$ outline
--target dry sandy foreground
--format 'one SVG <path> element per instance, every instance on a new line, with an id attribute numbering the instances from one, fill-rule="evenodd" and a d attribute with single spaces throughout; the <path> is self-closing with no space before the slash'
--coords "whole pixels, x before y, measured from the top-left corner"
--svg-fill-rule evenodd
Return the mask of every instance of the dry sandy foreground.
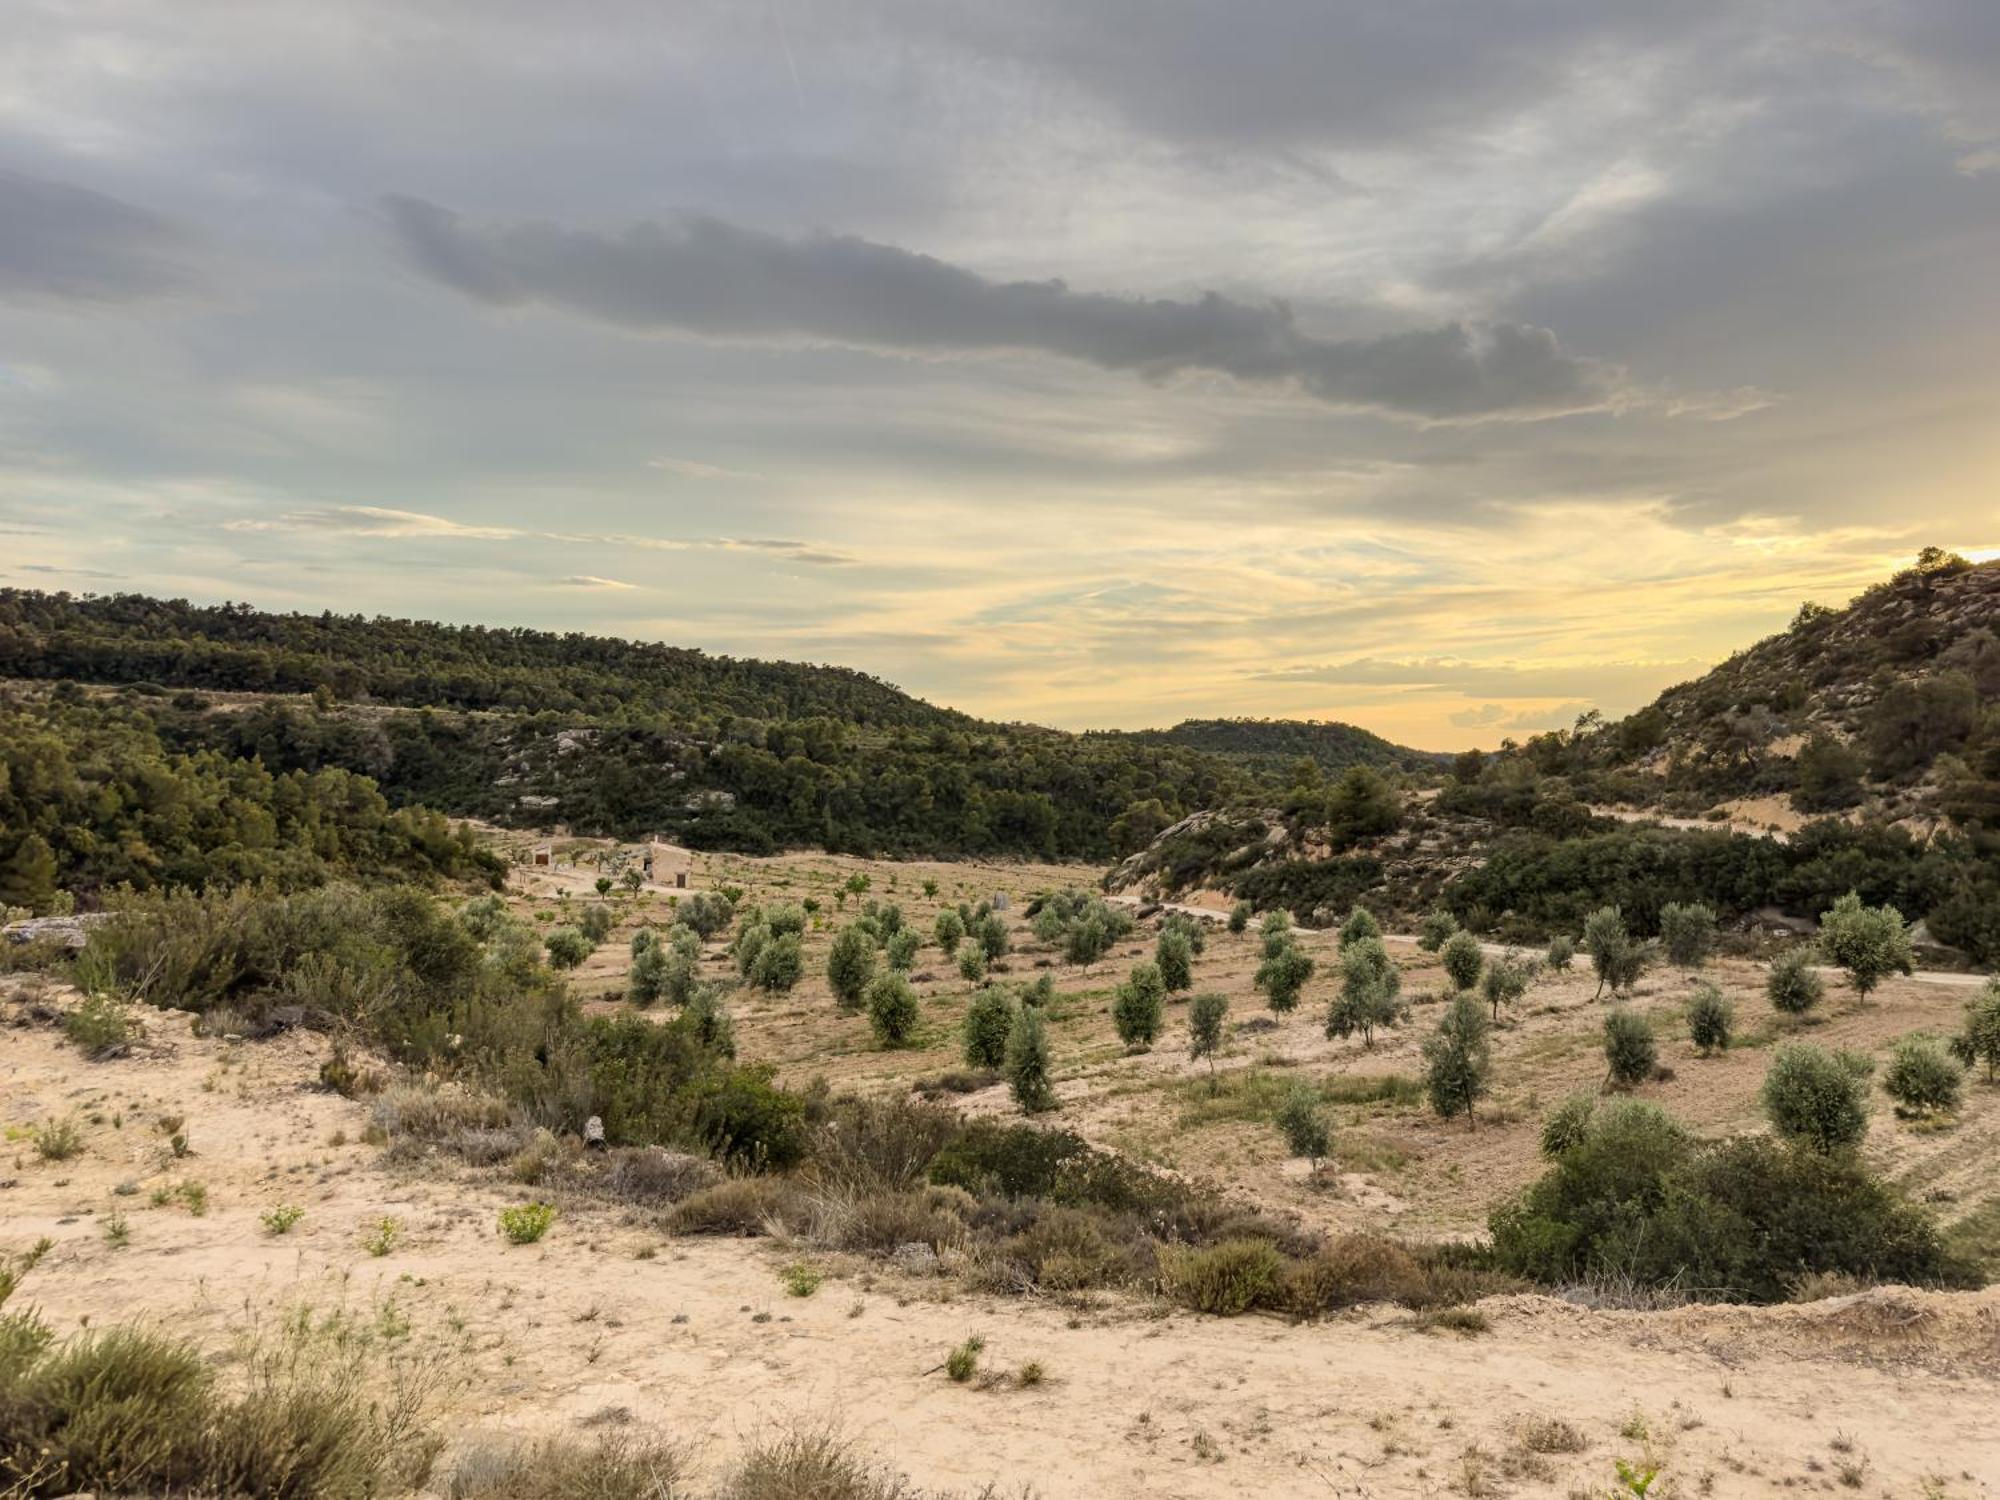
<path id="1" fill-rule="evenodd" d="M 621 1211 L 569 1205 L 542 1244 L 514 1248 L 496 1232 L 495 1214 L 522 1190 L 438 1167 L 394 1168 L 362 1140 L 369 1108 L 315 1087 L 323 1039 L 299 1034 L 256 1045 L 195 1038 L 182 1015 L 149 1016 L 150 1044 L 124 1059 L 95 1063 L 0 1001 L 0 1254 L 50 1236 L 56 1246 L 15 1295 L 62 1331 L 138 1317 L 198 1339 L 224 1357 L 236 1336 L 302 1305 L 354 1311 L 393 1338 L 452 1351 L 443 1425 L 455 1445 L 632 1420 L 677 1434 L 718 1467 L 744 1444 L 796 1425 L 830 1425 L 923 1485 L 1058 1497 L 1611 1495 L 1617 1457 L 1664 1461 L 1653 1495 L 1757 1496 L 1820 1490 L 1886 1496 L 1988 1496 L 2000 1490 L 2000 1292 L 1944 1295 L 1895 1290 L 1798 1307 L 1596 1313 L 1544 1298 L 1490 1298 L 1485 1336 L 1421 1332 L 1391 1309 L 1310 1325 L 1202 1318 L 1126 1297 L 1079 1308 L 974 1295 L 856 1261 L 820 1260 L 830 1276 L 811 1297 L 788 1296 L 776 1272 L 800 1255 L 765 1241 L 674 1240 Z M 938 1369 L 948 1348 L 974 1333 L 986 1338 L 983 1369 L 1005 1374 L 1039 1361 L 1046 1383 L 953 1384 Z M 42 1162 L 20 1127 L 65 1116 L 84 1125 L 86 1150 L 70 1161 Z M 1582 1453 L 1534 1453 L 1521 1441 L 1528 1422 L 1554 1416 L 1588 1440 Z M 153 1202 L 154 1190 L 195 1180 L 207 1188 L 206 1212 Z M 371 1256 L 362 1238 L 386 1215 L 403 1231 L 389 1255 Z M 306 1211 L 287 1235 L 267 1234 L 259 1216 L 282 1202 Z M 193 1154 L 176 1160 L 158 1124 L 181 1115 Z M 122 1212 L 130 1234 L 122 1249 L 107 1242 L 106 1222 Z"/>

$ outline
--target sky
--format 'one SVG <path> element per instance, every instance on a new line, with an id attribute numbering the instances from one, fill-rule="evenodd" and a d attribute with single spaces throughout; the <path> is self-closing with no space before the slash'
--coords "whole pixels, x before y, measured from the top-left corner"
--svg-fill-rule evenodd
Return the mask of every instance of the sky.
<path id="1" fill-rule="evenodd" d="M 1346 719 L 1423 748 L 1462 748 L 1635 706 L 1785 623 L 1806 599 L 1837 605 L 1929 544 L 2000 554 L 2000 5 L 1987 0 L 730 0 L 257 0 L 9 0 L 0 59 L 0 584 L 551 627 L 857 667 L 967 712 L 1086 729 L 1231 715 Z"/>

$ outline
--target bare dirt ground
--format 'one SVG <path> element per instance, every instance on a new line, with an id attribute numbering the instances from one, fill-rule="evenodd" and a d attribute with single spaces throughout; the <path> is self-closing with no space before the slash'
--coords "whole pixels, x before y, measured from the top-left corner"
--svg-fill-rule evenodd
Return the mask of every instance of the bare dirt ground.
<path id="1" fill-rule="evenodd" d="M 1419 1331 L 1409 1313 L 1379 1308 L 1313 1325 L 1205 1318 L 1136 1296 L 1050 1301 L 997 1298 L 844 1256 L 809 1256 L 828 1278 L 810 1297 L 789 1296 L 777 1273 L 803 1253 L 772 1242 L 671 1238 L 632 1211 L 569 1200 L 543 1243 L 511 1247 L 496 1230 L 496 1212 L 528 1191 L 436 1160 L 394 1161 L 363 1141 L 372 1108 L 317 1087 L 325 1039 L 296 1033 L 258 1044 L 195 1037 L 185 1015 L 148 1013 L 148 1043 L 116 1061 L 86 1061 L 50 1026 L 0 1000 L 0 1253 L 56 1241 L 16 1295 L 63 1331 L 120 1318 L 151 1318 L 224 1354 L 240 1331 L 304 1304 L 360 1310 L 390 1340 L 445 1350 L 454 1380 L 443 1409 L 454 1444 L 630 1420 L 694 1441 L 712 1466 L 787 1424 L 830 1424 L 927 1487 L 1063 1496 L 1607 1496 L 1618 1457 L 1664 1464 L 1654 1495 L 1766 1496 L 1801 1491 L 1960 1498 L 2000 1494 L 2000 1290 L 1945 1295 L 1895 1289 L 1783 1308 L 1597 1312 L 1545 1297 L 1488 1298 L 1485 1335 Z M 1567 1093 L 1601 1081 L 1592 981 L 1579 973 L 1542 981 L 1495 1035 L 1497 1091 L 1474 1129 L 1441 1125 L 1415 1104 L 1337 1105 L 1337 1166 L 1318 1184 L 1287 1159 L 1257 1103 L 1270 1079 L 1414 1073 L 1440 980 L 1430 956 L 1398 947 L 1416 1018 L 1369 1049 L 1322 1035 L 1325 967 L 1293 1016 L 1272 1019 L 1250 986 L 1257 940 L 1212 930 L 1195 988 L 1227 993 L 1237 1027 L 1216 1094 L 1185 1056 L 1183 1000 L 1153 1052 L 1127 1056 L 1107 1016 L 1110 988 L 1152 940 L 1146 929 L 1087 974 L 1065 969 L 1020 924 L 1028 893 L 1097 874 L 1025 865 L 894 865 L 822 856 L 700 859 L 695 885 L 740 884 L 760 898 L 820 901 L 824 926 L 808 935 L 807 978 L 791 995 L 733 997 L 741 1053 L 777 1062 L 788 1081 L 890 1091 L 957 1065 L 957 1024 L 970 988 L 931 946 L 918 956 L 922 1046 L 879 1052 L 862 1019 L 837 1012 L 822 976 L 839 887 L 857 873 L 926 929 L 940 902 L 1008 893 L 1016 929 L 1004 979 L 1053 972 L 1060 1125 L 1330 1227 L 1469 1235 L 1495 1197 L 1534 1176 L 1540 1115 Z M 1774 1042 L 1794 1029 L 1769 1012 L 1755 966 L 1725 962 L 1709 971 L 1736 1000 L 1742 1044 L 1718 1059 L 1696 1059 L 1678 1019 L 1691 979 L 1656 969 L 1633 1003 L 1655 1021 L 1672 1078 L 1643 1090 L 1702 1131 L 1756 1128 L 1756 1090 Z M 1870 1157 L 1954 1220 L 1993 1208 L 2000 1089 L 1976 1087 L 1954 1129 L 1920 1133 L 1877 1107 Z M 1955 1026 L 1964 989 L 1895 981 L 1864 1005 L 1834 986 L 1812 1039 L 1877 1052 L 1908 1030 Z M 617 1004 L 633 922 L 667 919 L 668 893 L 618 901 L 622 924 L 576 978 L 593 1006 Z M 560 870 L 520 876 L 520 909 L 550 926 L 589 895 L 590 879 Z M 1037 1361 L 1046 1381 L 953 1384 L 936 1367 L 970 1333 L 987 1339 L 982 1367 L 1002 1377 Z M 42 1161 L 26 1127 L 66 1117 L 83 1128 L 80 1156 Z M 1582 1451 L 1537 1451 L 1546 1418 L 1574 1427 Z M 963 1096 L 966 1110 L 1013 1115 L 1003 1088 Z M 260 1216 L 282 1203 L 305 1210 L 289 1233 L 270 1234 Z M 363 1245 L 386 1217 L 399 1227 L 386 1255 Z M 1304 933 L 1309 952 L 1329 956 L 1333 934 Z M 176 1121 L 192 1152 L 177 1158 L 167 1142 Z"/>

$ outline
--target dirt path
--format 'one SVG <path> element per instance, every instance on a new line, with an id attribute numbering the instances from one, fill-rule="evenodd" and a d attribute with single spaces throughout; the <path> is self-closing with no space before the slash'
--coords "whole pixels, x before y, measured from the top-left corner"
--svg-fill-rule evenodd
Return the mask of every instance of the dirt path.
<path id="1" fill-rule="evenodd" d="M 1895 1292 L 1798 1308 L 1597 1314 L 1538 1297 L 1489 1300 L 1492 1331 L 1476 1338 L 1418 1332 L 1406 1314 L 1378 1310 L 1316 1326 L 1201 1318 L 1128 1297 L 1071 1306 L 958 1294 L 950 1281 L 901 1278 L 869 1263 L 821 1259 L 831 1278 L 809 1298 L 787 1297 L 774 1273 L 797 1255 L 765 1242 L 674 1240 L 622 1212 L 570 1203 L 542 1245 L 511 1248 L 494 1232 L 495 1211 L 526 1191 L 432 1166 L 394 1169 L 361 1140 L 369 1109 L 314 1087 L 322 1042 L 300 1034 L 253 1046 L 193 1038 L 183 1017 L 150 1017 L 155 1048 L 126 1060 L 90 1064 L 41 1025 L 0 1030 L 0 1125 L 67 1116 L 85 1125 L 84 1154 L 51 1164 L 17 1142 L 0 1183 L 0 1249 L 51 1236 L 57 1247 L 19 1292 L 61 1331 L 123 1317 L 155 1318 L 220 1350 L 241 1327 L 302 1303 L 363 1309 L 396 1339 L 445 1341 L 464 1380 L 445 1421 L 455 1444 L 627 1419 L 667 1427 L 716 1464 L 777 1426 L 828 1422 L 927 1486 L 1033 1488 L 1043 1496 L 1426 1497 L 1449 1493 L 1604 1494 L 1615 1457 L 1657 1456 L 1673 1495 L 1769 1496 L 1854 1478 L 1862 1494 L 1989 1496 L 2000 1473 L 2000 1436 L 1987 1418 L 2000 1400 L 2000 1292 L 1952 1296 Z M 983 1335 L 991 1387 L 954 1385 L 933 1368 L 969 1334 Z M 1531 1419 L 1560 1418 L 1588 1445 L 1579 1453 L 1533 1452 L 1521 1441 Z M 198 1180 L 208 1191 L 205 1214 L 150 1203 L 153 1188 Z M 264 1232 L 258 1215 L 280 1201 L 304 1207 L 304 1221 L 282 1238 Z M 391 1254 L 370 1257 L 361 1236 L 387 1215 L 403 1228 Z M 157 1126 L 179 1116 L 195 1154 L 176 1160 Z M 129 1221 L 129 1244 L 109 1245 L 103 1227 L 114 1211 Z M 1026 1388 L 1011 1377 L 1032 1360 L 1047 1380 Z"/>

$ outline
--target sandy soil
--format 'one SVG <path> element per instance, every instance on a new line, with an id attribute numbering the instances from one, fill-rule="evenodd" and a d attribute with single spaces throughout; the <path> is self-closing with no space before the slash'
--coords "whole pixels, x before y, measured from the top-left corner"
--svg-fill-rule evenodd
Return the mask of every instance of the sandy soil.
<path id="1" fill-rule="evenodd" d="M 0 1031 L 5 1125 L 69 1115 L 86 1125 L 84 1154 L 51 1164 L 17 1141 L 0 1188 L 0 1247 L 18 1249 L 46 1234 L 57 1246 L 17 1293 L 62 1331 L 115 1318 L 151 1318 L 221 1349 L 240 1328 L 301 1304 L 367 1309 L 400 1339 L 444 1341 L 461 1382 L 448 1401 L 455 1443 L 629 1418 L 693 1439 L 711 1464 L 779 1425 L 831 1423 L 926 1485 L 1032 1487 L 1043 1496 L 1606 1494 L 1614 1457 L 1654 1453 L 1674 1494 L 1767 1495 L 1846 1484 L 1879 1496 L 1994 1494 L 2000 1442 L 1988 1419 L 2000 1398 L 2000 1293 L 1946 1296 L 1892 1290 L 1796 1308 L 1604 1314 L 1540 1298 L 1488 1299 L 1493 1331 L 1481 1337 L 1416 1332 L 1406 1314 L 1378 1310 L 1315 1326 L 1207 1319 L 1121 1298 L 1080 1309 L 954 1293 L 951 1285 L 828 1260 L 829 1280 L 807 1299 L 786 1296 L 774 1272 L 794 1256 L 763 1242 L 670 1240 L 614 1211 L 571 1205 L 540 1246 L 509 1247 L 494 1230 L 495 1210 L 514 1197 L 490 1179 L 429 1166 L 393 1168 L 360 1141 L 368 1108 L 314 1087 L 322 1040 L 299 1034 L 256 1045 L 197 1039 L 181 1015 L 149 1017 L 150 1044 L 119 1061 L 86 1062 L 44 1024 Z M 935 1370 L 948 1348 L 974 1331 L 986 1336 L 985 1368 L 1001 1373 L 1038 1360 L 1047 1383 L 956 1386 Z M 1588 1442 L 1583 1453 L 1534 1454 L 1521 1441 L 1530 1420 L 1563 1418 Z M 150 1204 L 153 1187 L 196 1179 L 208 1188 L 206 1213 Z M 258 1215 L 281 1201 L 304 1207 L 306 1217 L 282 1238 L 264 1232 Z M 388 1256 L 369 1256 L 361 1238 L 385 1215 L 404 1227 Z M 181 1116 L 194 1154 L 176 1160 L 157 1125 Z M 130 1242 L 114 1249 L 103 1230 L 113 1211 L 126 1216 Z"/>

